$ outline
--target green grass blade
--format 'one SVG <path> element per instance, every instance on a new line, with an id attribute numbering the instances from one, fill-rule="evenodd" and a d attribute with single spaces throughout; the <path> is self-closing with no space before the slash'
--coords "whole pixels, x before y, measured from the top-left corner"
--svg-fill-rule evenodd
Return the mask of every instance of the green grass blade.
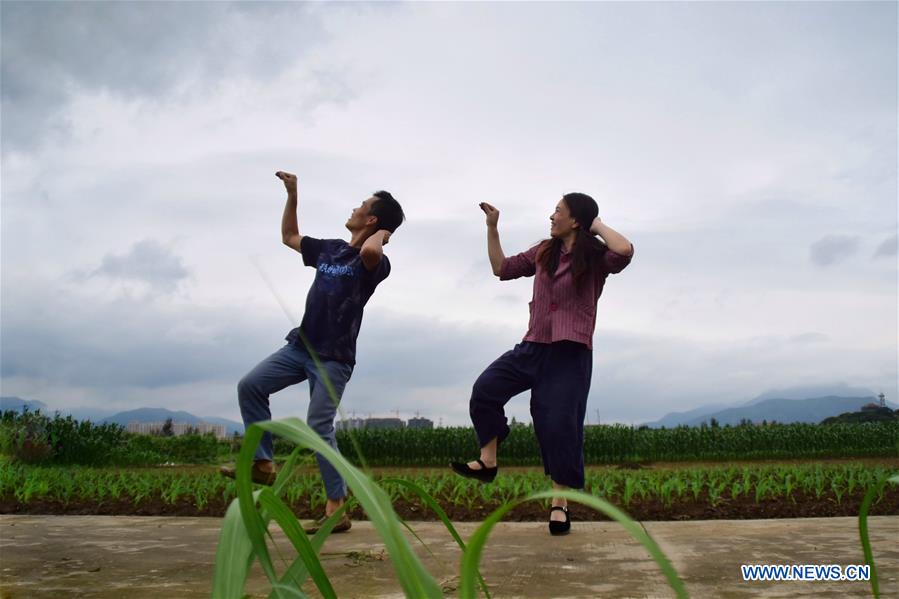
<path id="1" fill-rule="evenodd" d="M 263 489 L 259 496 L 259 502 L 266 510 L 282 529 L 297 551 L 299 559 L 301 559 L 322 596 L 331 599 L 336 599 L 336 594 L 330 582 L 321 565 L 316 552 L 294 514 L 281 499 L 274 495 L 271 489 Z"/>
<path id="2" fill-rule="evenodd" d="M 256 448 L 261 440 L 264 430 L 257 425 L 252 425 L 246 429 L 244 439 L 237 460 L 237 470 L 236 474 L 238 503 L 247 535 L 252 545 L 253 551 L 269 581 L 274 585 L 278 582 L 265 540 L 266 526 L 261 515 L 256 509 L 255 499 L 252 489 L 251 471 Z"/>
<path id="3" fill-rule="evenodd" d="M 278 472 L 276 479 L 272 487 L 272 489 L 275 495 L 280 497 L 289 480 L 292 475 L 302 447 L 297 446 L 291 453 L 285 463 Z"/>
<path id="4" fill-rule="evenodd" d="M 462 569 L 460 575 L 460 596 L 464 599 L 472 599 L 476 597 L 475 575 L 485 543 L 493 527 L 509 510 L 526 501 L 561 497 L 586 505 L 603 513 L 622 524 L 631 535 L 647 549 L 662 571 L 674 591 L 679 598 L 689 597 L 685 587 L 668 559 L 652 538 L 622 511 L 605 501 L 582 492 L 570 490 L 564 491 L 553 490 L 535 493 L 523 499 L 505 504 L 493 512 L 475 532 L 469 540 L 468 546 L 463 556 Z"/>
<path id="5" fill-rule="evenodd" d="M 437 515 L 463 552 L 467 549 L 465 544 L 445 512 L 439 504 L 425 489 L 413 482 L 403 479 L 392 478 L 390 479 L 382 479 L 383 483 L 390 483 L 402 486 L 416 493 Z M 478 568 L 477 575 L 481 588 L 487 599 L 491 597 L 486 583 Z"/>
<path id="6" fill-rule="evenodd" d="M 305 423 L 295 417 L 287 419 L 257 423 L 248 427 L 238 463 L 238 492 L 242 514 L 256 554 L 268 576 L 271 564 L 262 534 L 262 524 L 254 510 L 249 489 L 252 456 L 264 430 L 273 433 L 318 452 L 336 468 L 352 490 L 384 542 L 395 568 L 400 584 L 407 595 L 417 597 L 442 597 L 441 589 L 416 556 L 403 532 L 387 494 L 365 474 L 346 460 Z"/>
<path id="7" fill-rule="evenodd" d="M 421 544 L 432 558 L 442 565 L 444 564 L 437 556 L 410 525 L 404 519 L 400 519 L 400 524 Z"/>
<path id="8" fill-rule="evenodd" d="M 296 588 L 288 585 L 278 584 L 273 585 L 273 592 L 278 592 L 280 597 L 286 595 L 296 597 L 300 599 L 308 599 L 308 595 L 304 593 Z"/>
<path id="9" fill-rule="evenodd" d="M 313 536 L 310 543 L 316 554 L 319 554 L 326 539 L 345 511 L 354 503 L 352 499 L 338 509 L 329 517 L 324 522 L 319 529 Z M 302 586 L 309 574 L 304 561 L 298 556 L 291 565 L 281 579 L 280 583 L 283 585 L 292 584 L 298 587 Z M 268 599 L 274 599 L 276 595 L 274 589 Z"/>
<path id="10" fill-rule="evenodd" d="M 225 599 L 239 599 L 244 596 L 244 588 L 249 567 L 252 562 L 253 548 L 242 519 L 238 502 L 234 501 L 228 508 L 224 518 L 216 555 L 216 564 L 213 580 L 213 597 Z M 288 481 L 297 460 L 301 448 L 297 447 L 291 454 L 279 473 L 272 490 L 278 496 Z M 253 495 L 254 504 L 258 497 L 260 491 L 256 491 Z"/>
<path id="11" fill-rule="evenodd" d="M 216 553 L 212 597 L 216 599 L 241 599 L 244 595 L 244 589 L 249 568 L 251 564 L 252 546 L 246 531 L 237 501 L 235 500 L 230 505 L 223 520 L 220 538 Z M 255 499 L 261 491 L 257 491 L 254 495 Z"/>
<path id="12" fill-rule="evenodd" d="M 867 522 L 869 512 L 874 498 L 884 486 L 888 482 L 895 484 L 899 484 L 899 475 L 894 475 L 888 479 L 877 484 L 871 487 L 867 492 L 860 507 L 859 520 L 858 518 L 860 538 L 866 564 L 870 566 L 870 583 L 874 597 L 878 598 L 880 597 L 877 571 L 874 562 L 870 541 Z"/>

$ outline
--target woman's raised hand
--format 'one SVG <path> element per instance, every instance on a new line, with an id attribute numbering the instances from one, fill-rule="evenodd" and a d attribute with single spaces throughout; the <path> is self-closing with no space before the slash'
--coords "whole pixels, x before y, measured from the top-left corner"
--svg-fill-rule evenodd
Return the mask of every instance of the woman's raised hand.
<path id="1" fill-rule="evenodd" d="M 486 215 L 486 223 L 488 227 L 496 227 L 498 222 L 499 214 L 499 210 L 490 204 L 482 201 L 479 205 Z"/>

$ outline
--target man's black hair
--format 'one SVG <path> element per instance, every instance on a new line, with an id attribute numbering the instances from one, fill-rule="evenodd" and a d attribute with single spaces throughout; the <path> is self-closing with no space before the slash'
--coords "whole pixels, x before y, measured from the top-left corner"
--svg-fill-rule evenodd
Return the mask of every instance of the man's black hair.
<path id="1" fill-rule="evenodd" d="M 374 193 L 373 197 L 378 198 L 371 208 L 370 214 L 378 218 L 378 228 L 387 230 L 393 233 L 405 219 L 404 213 L 398 201 L 387 191 L 382 190 Z"/>

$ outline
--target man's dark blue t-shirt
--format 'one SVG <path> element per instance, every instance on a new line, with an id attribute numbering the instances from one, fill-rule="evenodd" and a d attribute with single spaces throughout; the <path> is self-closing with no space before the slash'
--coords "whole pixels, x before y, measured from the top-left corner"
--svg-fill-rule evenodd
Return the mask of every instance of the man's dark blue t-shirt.
<path id="1" fill-rule="evenodd" d="M 378 265 L 370 272 L 364 265 L 360 256 L 360 250 L 339 239 L 320 239 L 304 236 L 301 241 L 301 251 L 304 264 L 316 268 L 317 272 L 313 283 L 307 295 L 304 317 L 300 327 L 307 340 L 321 358 L 355 364 L 356 340 L 360 329 L 364 306 L 372 295 L 377 285 L 389 275 L 390 265 L 387 255 L 383 255 Z M 289 342 L 303 346 L 297 329 L 293 329 L 286 338 Z"/>

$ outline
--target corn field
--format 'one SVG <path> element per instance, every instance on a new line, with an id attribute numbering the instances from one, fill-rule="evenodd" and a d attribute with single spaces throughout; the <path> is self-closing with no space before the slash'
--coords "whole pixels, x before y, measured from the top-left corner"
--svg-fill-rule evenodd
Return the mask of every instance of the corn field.
<path id="1" fill-rule="evenodd" d="M 591 469 L 587 471 L 585 492 L 627 508 L 636 501 L 659 501 L 669 506 L 678 501 L 702 501 L 714 505 L 723 501 L 748 497 L 757 502 L 773 499 L 794 500 L 797 493 L 818 498 L 826 496 L 838 503 L 846 496 L 857 496 L 880 484 L 893 470 L 885 466 L 807 464 L 793 465 L 700 467 L 654 470 Z M 171 505 L 187 502 L 202 511 L 211 502 L 227 504 L 236 497 L 236 483 L 213 471 L 196 469 L 190 472 L 179 472 L 166 469 L 119 469 L 79 467 L 38 467 L 4 464 L 0 468 L 0 497 L 13 499 L 24 505 L 37 500 L 50 500 L 70 504 L 88 502 L 129 501 L 136 507 L 151 501 L 160 501 Z M 408 481 L 424 490 L 442 505 L 469 508 L 500 505 L 546 489 L 549 483 L 541 471 L 516 471 L 504 473 L 490 486 L 446 472 L 432 471 L 406 472 L 398 471 L 376 474 L 373 479 L 394 500 L 416 502 L 418 497 L 402 481 Z M 326 500 L 318 471 L 296 472 L 285 485 L 282 497 L 289 505 L 302 504 L 314 510 L 321 508 Z"/>
<path id="2" fill-rule="evenodd" d="M 584 455 L 586 464 L 610 464 L 628 461 L 676 461 L 753 459 L 899 456 L 899 422 L 833 424 L 791 424 L 749 425 L 730 427 L 682 427 L 667 429 L 637 428 L 621 425 L 585 426 Z M 475 458 L 479 446 L 472 428 L 457 427 L 430 429 L 363 429 L 352 431 L 369 466 L 442 466 L 453 460 Z M 536 466 L 541 464 L 540 452 L 532 426 L 516 426 L 499 448 L 502 464 Z M 348 432 L 340 431 L 337 438 L 341 453 L 356 464 L 356 454 Z"/>

